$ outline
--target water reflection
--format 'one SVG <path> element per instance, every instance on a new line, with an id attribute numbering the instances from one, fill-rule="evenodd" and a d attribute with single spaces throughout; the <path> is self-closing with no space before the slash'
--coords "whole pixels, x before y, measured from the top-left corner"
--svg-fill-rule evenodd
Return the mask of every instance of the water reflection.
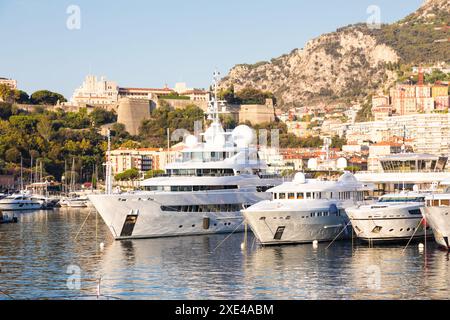
<path id="1" fill-rule="evenodd" d="M 309 245 L 274 247 L 259 247 L 254 244 L 254 238 L 249 236 L 247 249 L 240 250 L 244 234 L 200 236 L 122 241 L 114 241 L 100 218 L 88 209 L 64 209 L 52 211 L 27 212 L 19 214 L 19 224 L 0 225 L 0 291 L 17 298 L 69 297 L 84 294 L 95 295 L 97 282 L 101 276 L 102 294 L 128 299 L 448 299 L 450 279 L 449 254 L 430 241 L 425 252 L 421 252 L 415 244 L 403 251 L 404 246 L 400 245 L 369 248 L 364 245 L 353 246 L 348 242 L 336 242 L 327 249 L 327 244 L 321 244 L 316 249 Z M 80 289 L 68 288 L 68 280 L 74 274 L 67 274 L 70 265 L 80 267 Z M 100 250 L 99 242 L 104 242 L 104 251 Z M 0 299 L 8 297 L 0 293 Z"/>

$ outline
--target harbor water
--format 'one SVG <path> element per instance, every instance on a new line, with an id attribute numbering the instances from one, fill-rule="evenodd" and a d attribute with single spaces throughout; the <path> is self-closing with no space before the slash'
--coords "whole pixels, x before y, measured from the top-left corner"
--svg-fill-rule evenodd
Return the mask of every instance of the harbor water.
<path id="1" fill-rule="evenodd" d="M 316 247 L 309 245 L 298 245 L 267 247 L 258 246 L 253 236 L 249 232 L 246 249 L 241 249 L 245 234 L 197 236 L 121 241 L 114 241 L 99 215 L 95 215 L 95 209 L 78 209 L 63 208 L 50 211 L 40 211 L 17 213 L 19 223 L 0 225 L 0 299 L 66 299 L 90 296 L 94 298 L 100 288 L 101 295 L 119 299 L 448 299 L 450 291 L 450 269 L 449 254 L 439 249 L 432 239 L 428 239 L 426 247 L 422 250 L 416 242 L 405 249 L 405 244 L 386 245 L 369 248 L 367 244 L 354 242 L 321 243 Z"/>

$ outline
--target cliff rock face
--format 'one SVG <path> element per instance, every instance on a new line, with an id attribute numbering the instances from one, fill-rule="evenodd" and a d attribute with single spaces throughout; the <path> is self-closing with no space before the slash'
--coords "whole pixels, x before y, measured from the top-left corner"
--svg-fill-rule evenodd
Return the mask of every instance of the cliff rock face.
<path id="1" fill-rule="evenodd" d="M 344 99 L 361 100 L 368 94 L 378 91 L 382 91 L 393 84 L 397 78 L 395 67 L 398 63 L 413 62 L 408 60 L 433 60 L 433 54 L 442 56 L 445 44 L 434 44 L 432 40 L 440 35 L 436 34 L 430 35 L 433 29 L 432 25 L 419 30 L 419 36 L 425 38 L 430 37 L 428 54 L 416 59 L 415 55 L 417 50 L 413 43 L 409 43 L 409 37 L 417 37 L 417 33 L 409 26 L 401 26 L 416 21 L 414 28 L 422 28 L 422 19 L 428 21 L 449 12 L 449 2 L 445 0 L 427 0 L 417 11 L 398 23 L 390 25 L 384 25 L 380 30 L 372 30 L 364 24 L 359 24 L 342 28 L 309 41 L 303 49 L 295 49 L 290 53 L 274 59 L 253 64 L 240 64 L 232 68 L 227 76 L 223 78 L 220 87 L 225 88 L 232 86 L 238 91 L 245 87 L 252 87 L 271 92 L 275 94 L 279 106 L 285 108 L 296 106 L 300 106 L 319 101 L 336 101 Z"/>
<path id="2" fill-rule="evenodd" d="M 437 14 L 445 12 L 450 12 L 450 2 L 447 0 L 425 0 L 421 7 L 412 15 L 416 17 L 416 20 L 420 21 L 424 21 L 435 18 Z"/>

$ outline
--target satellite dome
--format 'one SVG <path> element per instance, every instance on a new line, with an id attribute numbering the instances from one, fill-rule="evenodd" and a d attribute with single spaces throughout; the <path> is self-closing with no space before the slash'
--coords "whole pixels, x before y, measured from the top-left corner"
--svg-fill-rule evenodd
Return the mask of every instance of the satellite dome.
<path id="1" fill-rule="evenodd" d="M 218 146 L 221 146 L 225 144 L 225 140 L 224 131 L 221 125 L 213 123 L 205 132 L 204 135 L 206 143 Z"/>
<path id="2" fill-rule="evenodd" d="M 198 143 L 198 140 L 196 136 L 192 135 L 189 135 L 185 137 L 185 143 L 187 147 L 191 148 L 195 147 Z"/>
<path id="3" fill-rule="evenodd" d="M 255 136 L 253 131 L 254 130 L 249 127 L 245 125 L 239 125 L 233 130 L 232 134 L 232 138 L 238 147 L 246 147 L 250 145 L 253 141 Z"/>
<path id="4" fill-rule="evenodd" d="M 293 182 L 297 184 L 301 184 L 306 183 L 306 178 L 304 174 L 305 173 L 299 172 L 295 174 Z"/>
<path id="5" fill-rule="evenodd" d="M 356 183 L 358 181 L 352 173 L 348 172 L 346 172 L 340 177 L 338 181 L 342 183 Z"/>

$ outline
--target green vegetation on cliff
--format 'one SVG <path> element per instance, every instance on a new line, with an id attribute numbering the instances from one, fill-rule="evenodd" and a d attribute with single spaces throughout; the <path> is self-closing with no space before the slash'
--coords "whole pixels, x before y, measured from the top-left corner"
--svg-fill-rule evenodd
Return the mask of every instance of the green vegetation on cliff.
<path id="1" fill-rule="evenodd" d="M 19 175 L 21 158 L 23 162 L 25 180 L 29 179 L 30 173 L 31 160 L 33 157 L 33 164 L 42 163 L 43 171 L 43 176 L 50 176 L 59 180 L 64 173 L 65 161 L 70 166 L 73 158 L 75 159 L 76 171 L 82 173 L 78 181 L 90 181 L 92 172 L 95 164 L 99 169 L 104 161 L 104 155 L 106 148 L 106 139 L 98 133 L 99 127 L 104 120 L 114 118 L 115 114 L 96 111 L 88 115 L 85 108 L 78 112 L 66 112 L 61 109 L 54 111 L 41 110 L 31 113 L 23 111 L 8 103 L 0 103 L 0 173 Z M 120 143 L 116 137 L 113 142 Z"/>

